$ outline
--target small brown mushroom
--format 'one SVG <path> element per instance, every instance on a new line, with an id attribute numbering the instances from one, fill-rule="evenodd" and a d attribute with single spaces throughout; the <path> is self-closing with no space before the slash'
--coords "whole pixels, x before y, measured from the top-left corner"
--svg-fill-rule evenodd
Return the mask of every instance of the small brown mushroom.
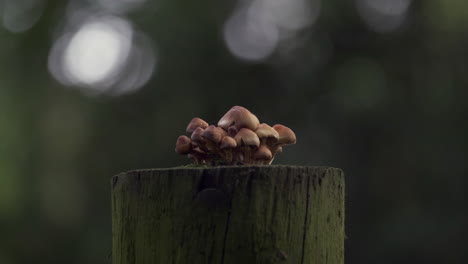
<path id="1" fill-rule="evenodd" d="M 271 164 L 275 158 L 278 153 L 279 155 L 282 151 L 282 146 L 280 145 L 274 145 L 276 146 L 272 146 L 274 147 L 269 149 L 271 150 L 273 156 L 272 157 L 270 161 L 269 160 L 268 164 Z"/>
<path id="2" fill-rule="evenodd" d="M 273 157 L 278 153 L 282 151 L 282 146 L 296 143 L 296 136 L 294 132 L 289 128 L 283 125 L 277 124 L 272 127 L 278 132 L 279 136 L 278 141 L 273 146 L 269 146 L 269 147 L 273 154 Z"/>
<path id="3" fill-rule="evenodd" d="M 261 144 L 269 145 L 273 145 L 278 141 L 279 137 L 279 135 L 277 131 L 267 124 L 263 123 L 258 126 L 258 127 L 255 131 L 255 132 L 258 136 L 260 140 Z"/>
<path id="4" fill-rule="evenodd" d="M 284 145 L 293 144 L 297 143 L 296 142 L 296 136 L 294 132 L 289 128 L 285 126 L 278 124 L 277 124 L 272 127 L 279 133 L 278 144 Z"/>
<path id="5" fill-rule="evenodd" d="M 202 136 L 202 134 L 204 131 L 204 129 L 200 127 L 199 127 L 195 129 L 191 135 L 191 139 L 194 143 L 201 144 L 205 145 L 205 140 Z"/>
<path id="6" fill-rule="evenodd" d="M 237 146 L 236 140 L 233 138 L 229 136 L 225 136 L 221 141 L 220 145 L 221 153 L 222 158 L 225 160 L 226 164 L 231 165 L 233 161 L 233 151 Z"/>
<path id="7" fill-rule="evenodd" d="M 257 164 L 269 164 L 270 160 L 272 160 L 272 153 L 266 145 L 260 145 L 256 152 L 253 155 L 253 159 L 256 165 Z"/>
<path id="8" fill-rule="evenodd" d="M 202 134 L 204 131 L 205 130 L 200 127 L 198 127 L 192 134 L 191 136 L 192 144 L 195 146 L 192 148 L 196 149 L 197 147 L 201 150 L 200 151 L 207 153 L 209 151 L 206 145 L 206 141 L 203 137 Z"/>
<path id="9" fill-rule="evenodd" d="M 258 118 L 245 108 L 240 106 L 234 106 L 219 120 L 217 125 L 222 128 L 229 132 L 229 136 L 234 136 L 236 132 L 240 131 L 243 128 L 247 128 L 254 131 L 256 130 L 259 124 Z"/>
<path id="10" fill-rule="evenodd" d="M 186 133 L 191 134 L 199 127 L 200 127 L 203 129 L 207 128 L 208 127 L 208 123 L 205 121 L 199 118 L 193 118 L 189 124 L 188 125 L 186 129 Z"/>
<path id="11" fill-rule="evenodd" d="M 177 140 L 176 145 L 175 151 L 179 154 L 184 155 L 188 155 L 189 158 L 193 159 L 196 164 L 200 164 L 204 163 L 205 158 L 206 154 L 193 144 L 192 140 L 186 136 L 179 136 Z"/>
<path id="12" fill-rule="evenodd" d="M 236 156 L 236 161 L 241 162 L 239 163 L 250 164 L 251 162 L 252 156 L 252 152 L 260 145 L 260 141 L 256 133 L 251 130 L 246 128 L 241 128 L 237 134 L 234 138 L 240 150 L 237 157 Z"/>
<path id="13" fill-rule="evenodd" d="M 205 140 L 215 143 L 213 144 L 217 144 L 220 143 L 223 137 L 227 135 L 226 130 L 225 132 L 222 128 L 214 126 L 215 125 L 209 125 L 201 134 L 201 135 Z"/>
<path id="14" fill-rule="evenodd" d="M 228 135 L 227 134 L 222 128 L 214 126 L 215 125 L 209 125 L 201 134 L 202 138 L 203 137 L 206 147 L 209 151 L 213 165 L 218 162 L 221 157 L 220 149 L 219 148 L 219 144 L 224 136 Z"/>
<path id="15" fill-rule="evenodd" d="M 182 135 L 183 136 L 179 136 L 176 142 L 175 152 L 179 154 L 184 155 L 189 154 L 192 150 L 192 143 L 191 139 L 186 136 Z"/>

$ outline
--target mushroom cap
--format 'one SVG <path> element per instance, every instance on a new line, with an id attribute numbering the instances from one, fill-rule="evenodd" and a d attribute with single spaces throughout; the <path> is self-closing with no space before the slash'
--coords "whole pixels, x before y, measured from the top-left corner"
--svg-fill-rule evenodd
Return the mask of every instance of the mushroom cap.
<path id="1" fill-rule="evenodd" d="M 237 147 L 237 143 L 235 139 L 229 136 L 226 136 L 222 138 L 220 148 L 223 149 L 229 148 L 233 148 Z"/>
<path id="2" fill-rule="evenodd" d="M 254 131 L 256 130 L 259 124 L 258 118 L 245 108 L 240 106 L 234 106 L 219 120 L 217 125 L 222 128 L 226 130 L 232 126 L 236 127 L 238 131 L 242 128 L 247 128 Z"/>
<path id="3" fill-rule="evenodd" d="M 275 155 L 276 154 L 282 153 L 283 149 L 282 146 L 278 146 L 275 151 Z"/>
<path id="4" fill-rule="evenodd" d="M 176 142 L 175 152 L 179 154 L 184 155 L 190 153 L 192 149 L 192 143 L 191 139 L 186 136 L 182 135 L 183 136 L 179 136 Z"/>
<path id="5" fill-rule="evenodd" d="M 221 142 L 222 138 L 227 135 L 226 130 L 225 132 L 222 128 L 214 126 L 215 125 L 210 125 L 202 132 L 201 136 L 205 139 L 214 143 L 217 144 L 220 142 Z"/>
<path id="6" fill-rule="evenodd" d="M 269 161 L 272 157 L 273 156 L 271 151 L 264 145 L 260 145 L 257 151 L 254 153 L 253 158 L 256 160 L 267 160 Z"/>
<path id="7" fill-rule="evenodd" d="M 201 127 L 203 129 L 207 128 L 208 127 L 208 123 L 205 121 L 199 118 L 193 118 L 189 124 L 188 125 L 186 129 L 186 131 L 188 134 L 192 134 L 198 127 Z"/>
<path id="8" fill-rule="evenodd" d="M 259 138 L 256 133 L 251 130 L 246 128 L 241 128 L 235 137 L 234 139 L 235 139 L 238 146 L 253 146 L 257 147 L 260 145 L 260 141 Z"/>
<path id="9" fill-rule="evenodd" d="M 296 142 L 296 136 L 294 132 L 289 128 L 285 126 L 278 124 L 277 124 L 272 127 L 278 132 L 279 135 L 278 144 L 295 144 Z"/>
<path id="10" fill-rule="evenodd" d="M 255 131 L 259 138 L 270 138 L 279 139 L 279 135 L 277 131 L 266 123 L 261 123 Z"/>
<path id="11" fill-rule="evenodd" d="M 196 143 L 201 143 L 202 145 L 205 141 L 203 137 L 202 136 L 203 131 L 204 133 L 204 129 L 200 127 L 197 127 L 193 132 L 191 136 L 191 140 Z"/>

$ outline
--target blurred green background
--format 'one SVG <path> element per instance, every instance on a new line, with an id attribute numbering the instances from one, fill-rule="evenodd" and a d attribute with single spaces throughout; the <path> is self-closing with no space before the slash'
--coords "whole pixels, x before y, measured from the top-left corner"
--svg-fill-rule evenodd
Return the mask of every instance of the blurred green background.
<path id="1" fill-rule="evenodd" d="M 170 167 L 188 163 L 174 153 L 174 143 L 192 117 L 198 116 L 214 124 L 233 105 L 245 106 L 258 116 L 261 122 L 286 124 L 296 132 L 299 143 L 288 148 L 275 160 L 275 164 L 324 165 L 344 168 L 347 182 L 346 263 L 467 263 L 466 165 L 465 160 L 468 108 L 468 1 L 464 0 L 242 0 L 236 1 L 124 0 L 0 0 L 0 240 L 0 264 L 41 263 L 108 263 L 111 244 L 110 199 L 110 177 L 120 172 L 137 168 Z"/>

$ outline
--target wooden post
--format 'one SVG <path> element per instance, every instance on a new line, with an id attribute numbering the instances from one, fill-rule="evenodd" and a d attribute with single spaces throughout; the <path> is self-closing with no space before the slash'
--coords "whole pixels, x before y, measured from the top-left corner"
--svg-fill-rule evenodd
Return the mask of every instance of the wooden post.
<path id="1" fill-rule="evenodd" d="M 114 264 L 220 264 L 273 264 L 277 263 L 340 264 L 344 263 L 344 178 L 341 169 L 321 167 L 278 166 L 231 166 L 227 167 L 155 169 L 132 171 L 114 176 L 112 180 L 112 258 Z"/>

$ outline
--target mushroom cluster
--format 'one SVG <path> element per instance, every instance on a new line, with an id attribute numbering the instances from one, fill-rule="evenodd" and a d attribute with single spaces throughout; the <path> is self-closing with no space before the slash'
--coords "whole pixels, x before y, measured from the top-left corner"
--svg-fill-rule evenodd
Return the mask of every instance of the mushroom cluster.
<path id="1" fill-rule="evenodd" d="M 178 154 L 186 155 L 193 160 L 195 164 L 219 165 L 228 165 L 271 164 L 276 154 L 282 152 L 282 146 L 296 143 L 296 137 L 293 131 L 284 125 L 277 124 L 272 127 L 265 123 L 260 124 L 258 118 L 245 108 L 240 106 L 234 106 L 220 119 L 216 126 L 211 125 L 199 118 L 193 118 L 186 128 L 186 132 L 189 136 L 182 135 L 178 137 L 175 150 Z"/>

